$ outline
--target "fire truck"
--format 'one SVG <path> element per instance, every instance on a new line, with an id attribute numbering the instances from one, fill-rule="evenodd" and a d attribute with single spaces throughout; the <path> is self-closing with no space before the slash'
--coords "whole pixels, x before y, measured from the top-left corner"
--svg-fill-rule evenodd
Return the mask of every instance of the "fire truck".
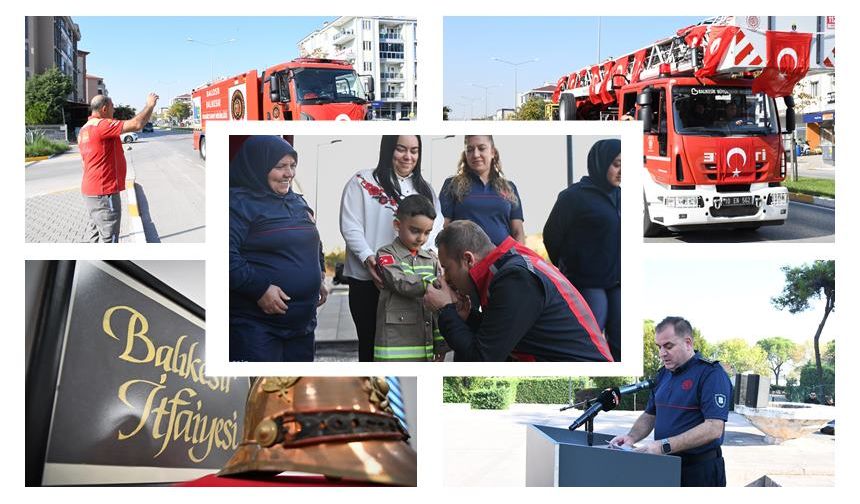
<path id="1" fill-rule="evenodd" d="M 628 54 L 560 77 L 547 113 L 556 120 L 640 120 L 643 126 L 645 179 L 644 190 L 644 236 L 656 236 L 667 230 L 675 231 L 722 228 L 752 228 L 784 224 L 788 213 L 788 190 L 780 184 L 786 178 L 785 136 L 794 135 L 795 115 L 792 93 L 795 84 L 806 75 L 835 71 L 835 19 L 831 16 L 798 18 L 722 16 L 680 29 L 672 36 Z M 785 108 L 783 121 L 775 99 L 782 98 Z"/>
<path id="2" fill-rule="evenodd" d="M 374 82 L 372 76 L 359 76 L 347 61 L 313 58 L 299 58 L 266 69 L 259 76 L 256 69 L 192 90 L 192 120 L 194 124 L 193 142 L 201 157 L 206 158 L 206 122 L 212 120 L 365 120 L 370 104 L 374 99 Z"/>

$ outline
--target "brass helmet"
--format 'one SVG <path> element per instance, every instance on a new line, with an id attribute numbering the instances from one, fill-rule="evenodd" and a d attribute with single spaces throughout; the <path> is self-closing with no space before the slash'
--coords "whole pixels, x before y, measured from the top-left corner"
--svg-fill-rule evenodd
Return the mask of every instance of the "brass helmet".
<path id="1" fill-rule="evenodd" d="M 321 474 L 335 478 L 342 478 L 405 486 L 416 486 L 417 454 L 406 441 L 410 437 L 391 409 L 387 395 L 390 387 L 383 377 L 262 377 L 254 380 L 250 390 L 245 412 L 243 441 L 218 475 L 222 476 L 246 473 L 276 473 L 291 471 Z"/>

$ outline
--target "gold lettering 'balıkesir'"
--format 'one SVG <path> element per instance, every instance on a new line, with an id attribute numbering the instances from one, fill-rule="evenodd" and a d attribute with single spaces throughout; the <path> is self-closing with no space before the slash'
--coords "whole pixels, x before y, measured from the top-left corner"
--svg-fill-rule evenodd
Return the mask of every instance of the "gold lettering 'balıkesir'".
<path id="1" fill-rule="evenodd" d="M 165 371 L 208 387 L 213 391 L 219 390 L 225 394 L 229 394 L 231 380 L 236 378 L 223 377 L 219 378 L 205 378 L 205 364 L 201 358 L 195 355 L 199 342 L 194 342 L 185 349 L 183 347 L 188 335 L 180 335 L 173 346 L 165 345 L 157 347 L 148 336 L 149 325 L 145 316 L 130 306 L 114 306 L 105 311 L 102 323 L 103 330 L 110 337 L 116 340 L 121 341 L 113 329 L 114 315 L 121 312 L 128 312 L 129 317 L 125 332 L 125 347 L 118 359 L 134 364 L 150 364 Z"/>
<path id="2" fill-rule="evenodd" d="M 139 418 L 137 426 L 128 433 L 118 432 L 118 441 L 124 441 L 144 432 L 149 432 L 152 439 L 162 440 L 161 448 L 152 458 L 156 458 L 162 454 L 173 441 L 180 441 L 193 445 L 187 449 L 187 455 L 192 462 L 199 463 L 205 460 L 211 453 L 213 446 L 222 450 L 233 451 L 238 447 L 237 427 L 238 429 L 237 410 L 232 411 L 232 418 L 210 417 L 201 413 L 203 405 L 201 399 L 193 400 L 198 395 L 193 389 L 186 387 L 178 390 L 170 397 L 164 394 L 166 388 L 167 374 L 163 373 L 158 383 L 142 379 L 128 380 L 120 386 L 117 395 L 120 401 L 132 409 Z M 149 388 L 142 405 L 134 405 L 129 398 L 129 390 L 135 387 Z M 152 431 L 145 431 L 144 426 L 152 420 Z M 194 450 L 201 446 L 205 446 L 203 453 Z"/>

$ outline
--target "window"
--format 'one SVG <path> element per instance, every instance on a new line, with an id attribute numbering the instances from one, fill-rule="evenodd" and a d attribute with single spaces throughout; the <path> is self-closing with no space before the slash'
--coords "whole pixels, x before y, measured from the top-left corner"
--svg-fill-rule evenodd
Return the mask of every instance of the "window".
<path id="1" fill-rule="evenodd" d="M 372 28 L 372 24 L 371 20 L 363 20 L 362 25 L 364 30 L 371 30 Z"/>
<path id="2" fill-rule="evenodd" d="M 817 81 L 813 81 L 811 82 L 810 83 L 810 94 L 812 94 L 812 96 L 817 98 L 819 95 L 819 82 Z"/>
<path id="3" fill-rule="evenodd" d="M 372 42 L 370 41 L 364 41 L 363 44 L 363 48 L 365 51 L 369 51 L 372 50 Z"/>
<path id="4" fill-rule="evenodd" d="M 364 62 L 364 71 L 367 72 L 371 72 L 373 71 L 372 62 Z"/>

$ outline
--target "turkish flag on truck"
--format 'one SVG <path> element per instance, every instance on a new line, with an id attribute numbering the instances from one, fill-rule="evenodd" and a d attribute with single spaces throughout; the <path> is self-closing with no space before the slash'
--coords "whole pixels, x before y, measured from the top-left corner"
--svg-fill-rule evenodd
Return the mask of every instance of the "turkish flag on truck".
<path id="1" fill-rule="evenodd" d="M 723 58 L 730 46 L 734 37 L 740 29 L 735 26 L 712 26 L 708 32 L 709 38 L 704 51 L 702 67 L 696 70 L 695 75 L 698 78 L 708 77 L 714 74 Z M 696 44 L 702 44 L 703 40 L 698 40 Z M 693 42 L 692 36 L 688 42 L 688 44 Z M 702 34 L 696 33 L 700 36 Z"/>
<path id="2" fill-rule="evenodd" d="M 812 33 L 783 32 L 769 31 L 766 33 L 767 55 L 767 65 L 753 82 L 752 90 L 756 93 L 763 92 L 772 97 L 778 97 L 791 95 L 795 84 L 805 76 L 809 68 L 809 59 L 812 37 Z"/>

